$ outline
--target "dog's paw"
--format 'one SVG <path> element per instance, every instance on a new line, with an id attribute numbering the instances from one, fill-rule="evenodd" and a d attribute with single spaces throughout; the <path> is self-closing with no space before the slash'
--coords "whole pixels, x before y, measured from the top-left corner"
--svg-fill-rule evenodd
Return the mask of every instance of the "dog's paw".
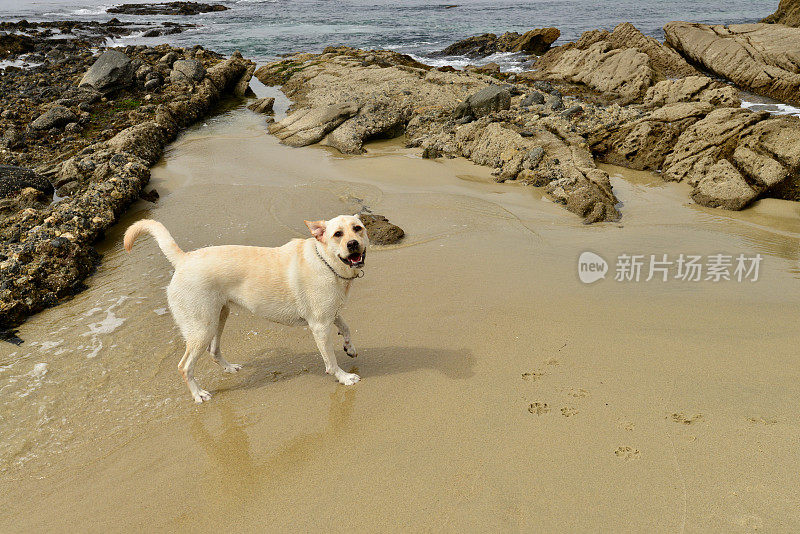
<path id="1" fill-rule="evenodd" d="M 358 357 L 358 353 L 356 349 L 352 344 L 347 343 L 345 344 L 344 344 L 343 348 L 346 354 L 352 358 Z"/>
<path id="2" fill-rule="evenodd" d="M 196 403 L 202 403 L 202 402 L 210 400 L 212 396 L 211 395 L 208 391 L 201 389 L 194 395 L 194 399 Z"/>
<path id="3" fill-rule="evenodd" d="M 229 364 L 224 368 L 223 372 L 230 373 L 235 373 L 242 369 L 242 365 L 240 364 Z"/>
<path id="4" fill-rule="evenodd" d="M 342 372 L 336 376 L 337 380 L 344 385 L 352 385 L 356 383 L 360 380 L 360 376 L 354 373 L 350 373 Z"/>

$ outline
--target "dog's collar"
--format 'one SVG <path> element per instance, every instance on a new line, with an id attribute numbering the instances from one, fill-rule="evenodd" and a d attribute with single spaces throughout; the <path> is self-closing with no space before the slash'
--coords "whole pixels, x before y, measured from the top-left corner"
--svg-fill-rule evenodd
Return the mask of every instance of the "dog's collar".
<path id="1" fill-rule="evenodd" d="M 336 271 L 324 258 L 318 251 L 316 243 L 314 243 L 314 248 L 316 254 L 319 258 L 328 268 L 335 276 L 343 280 L 350 281 L 354 279 L 363 277 L 365 273 L 362 269 L 358 274 L 352 277 L 347 277 L 343 276 Z"/>

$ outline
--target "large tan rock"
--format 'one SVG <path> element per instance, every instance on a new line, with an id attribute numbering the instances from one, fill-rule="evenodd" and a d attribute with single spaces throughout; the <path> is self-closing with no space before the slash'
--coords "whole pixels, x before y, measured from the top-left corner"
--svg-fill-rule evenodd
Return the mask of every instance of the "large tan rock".
<path id="1" fill-rule="evenodd" d="M 711 207 L 719 207 L 731 210 L 740 210 L 756 198 L 758 193 L 750 187 L 744 178 L 734 166 L 728 160 L 722 159 L 710 167 L 708 171 L 699 182 L 691 194 L 692 198 L 699 204 Z"/>
<path id="2" fill-rule="evenodd" d="M 661 75 L 673 78 L 697 75 L 698 71 L 688 63 L 676 51 L 653 38 L 642 34 L 632 23 L 627 22 L 617 25 L 607 38 L 614 48 L 634 48 L 648 55 L 651 67 Z"/>
<path id="3" fill-rule="evenodd" d="M 438 71 L 417 63 L 406 56 L 388 51 L 364 51 L 344 47 L 327 49 L 324 54 L 295 56 L 265 66 L 256 71 L 256 76 L 268 81 L 280 80 L 284 82 L 282 89 L 293 101 L 294 112 L 269 128 L 282 142 L 296 147 L 320 142 L 333 147 L 344 153 L 355 154 L 362 152 L 365 140 L 377 138 L 391 138 L 402 134 L 406 124 L 419 109 L 433 108 L 451 110 L 494 80 L 481 75 Z"/>
<path id="4" fill-rule="evenodd" d="M 780 25 L 760 24 L 717 25 L 713 26 L 684 22 L 669 22 L 664 28 L 667 42 L 692 61 L 750 91 L 788 102 L 800 103 L 800 28 L 792 28 Z"/>
<path id="5" fill-rule="evenodd" d="M 606 40 L 592 44 L 587 50 L 576 49 L 566 50 L 545 72 L 548 79 L 584 84 L 596 90 L 613 96 L 634 99 L 641 96 L 655 82 L 656 74 L 649 65 L 649 56 L 632 48 L 614 49 Z"/>
<path id="6" fill-rule="evenodd" d="M 776 12 L 763 19 L 761 22 L 782 24 L 787 26 L 800 27 L 800 1 L 796 0 L 781 0 Z"/>
<path id="7" fill-rule="evenodd" d="M 767 113 L 754 113 L 748 110 L 739 108 L 720 108 L 712 111 L 701 120 L 695 123 L 682 133 L 672 151 L 666 158 L 663 165 L 663 179 L 670 181 L 685 181 L 694 186 L 720 158 L 727 145 L 735 142 L 745 129 L 766 118 Z"/>
<path id="8" fill-rule="evenodd" d="M 691 76 L 684 78 L 663 80 L 648 89 L 643 101 L 646 106 L 660 106 L 680 102 L 707 102 L 715 106 L 732 107 L 739 107 L 741 103 L 738 94 L 738 90 L 731 86 L 716 82 L 705 76 Z"/>
<path id="9" fill-rule="evenodd" d="M 537 79 L 554 80 L 582 84 L 611 98 L 617 98 L 627 102 L 641 99 L 652 85 L 667 78 L 700 74 L 675 52 L 652 38 L 645 36 L 629 23 L 619 24 L 612 32 L 597 30 L 585 32 L 577 42 L 567 44 L 549 51 L 536 61 L 533 72 L 523 74 L 523 78 L 530 77 Z"/>
<path id="10" fill-rule="evenodd" d="M 299 110 L 289 115 L 281 121 L 269 126 L 269 131 L 287 145 L 297 147 L 306 146 L 318 142 L 346 120 L 356 114 L 359 108 L 358 104 L 353 101 L 316 108 L 308 108 Z"/>
<path id="11" fill-rule="evenodd" d="M 589 136 L 592 152 L 604 162 L 639 170 L 648 170 L 657 171 L 661 169 L 665 159 L 672 151 L 681 135 L 692 125 L 714 110 L 714 106 L 707 102 L 675 102 L 656 109 L 637 120 L 626 122 L 620 126 L 608 128 L 599 123 Z"/>

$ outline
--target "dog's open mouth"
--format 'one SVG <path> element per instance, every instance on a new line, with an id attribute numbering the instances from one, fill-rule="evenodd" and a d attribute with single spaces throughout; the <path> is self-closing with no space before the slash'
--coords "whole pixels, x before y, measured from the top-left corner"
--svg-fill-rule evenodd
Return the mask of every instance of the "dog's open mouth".
<path id="1" fill-rule="evenodd" d="M 355 268 L 360 267 L 364 265 L 365 253 L 356 253 L 351 254 L 345 258 L 339 257 L 341 261 L 345 263 L 347 266 Z"/>

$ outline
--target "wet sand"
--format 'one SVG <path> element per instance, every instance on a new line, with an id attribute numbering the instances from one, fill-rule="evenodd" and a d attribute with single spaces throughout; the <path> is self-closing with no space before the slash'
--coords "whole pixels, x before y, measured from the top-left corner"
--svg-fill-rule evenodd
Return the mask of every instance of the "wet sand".
<path id="1" fill-rule="evenodd" d="M 238 107 L 183 134 L 153 171 L 153 185 L 162 195 L 157 204 L 138 203 L 102 245 L 105 260 L 82 294 L 29 320 L 18 332 L 25 344 L 0 347 L 0 531 L 348 531 L 407 530 L 414 531 L 796 531 L 800 526 L 797 400 L 800 396 L 798 265 L 798 204 L 769 200 L 738 214 L 691 205 L 680 185 L 665 184 L 653 175 L 609 167 L 624 218 L 619 223 L 586 226 L 531 187 L 492 183 L 489 171 L 462 160 L 422 160 L 397 141 L 373 143 L 366 157 L 342 157 L 320 148 L 289 149 L 267 134 L 262 118 Z M 403 245 L 373 250 L 344 312 L 360 355 L 355 361 L 337 351 L 342 367 L 363 377 L 355 387 L 343 387 L 327 376 L 308 330 L 273 325 L 241 311 L 232 315 L 221 342 L 224 356 L 245 366 L 237 375 L 222 374 L 208 356 L 198 364 L 197 381 L 214 395 L 211 402 L 195 406 L 176 370 L 183 344 L 165 305 L 170 266 L 152 240 L 141 240 L 129 256 L 120 247 L 125 225 L 143 216 L 162 220 L 185 250 L 215 244 L 277 245 L 306 234 L 302 220 L 358 211 L 362 204 L 388 217 L 408 233 Z M 615 282 L 613 261 L 620 254 L 762 254 L 758 282 Z M 577 277 L 577 257 L 589 249 L 612 263 L 606 279 L 586 286 Z"/>

